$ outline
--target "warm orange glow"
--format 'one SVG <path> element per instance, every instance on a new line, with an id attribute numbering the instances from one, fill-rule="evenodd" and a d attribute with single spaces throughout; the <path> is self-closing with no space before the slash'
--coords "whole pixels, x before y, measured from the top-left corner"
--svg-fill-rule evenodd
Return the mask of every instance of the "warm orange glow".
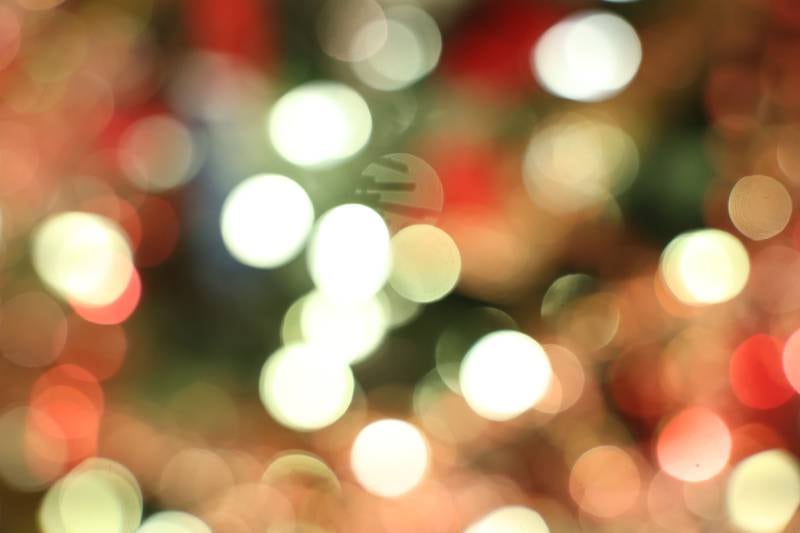
<path id="1" fill-rule="evenodd" d="M 704 481 L 717 475 L 726 465 L 731 453 L 732 444 L 730 431 L 724 421 L 712 410 L 702 407 L 693 407 L 684 410 L 669 420 L 660 433 L 657 443 L 657 456 L 659 464 L 664 471 L 678 479 L 690 482 Z"/>

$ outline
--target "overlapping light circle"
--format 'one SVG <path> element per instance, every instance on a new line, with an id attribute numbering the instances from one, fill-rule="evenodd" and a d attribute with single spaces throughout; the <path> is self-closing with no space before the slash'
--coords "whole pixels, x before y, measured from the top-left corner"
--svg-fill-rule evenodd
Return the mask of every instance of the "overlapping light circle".
<path id="1" fill-rule="evenodd" d="M 132 255 L 130 246 L 122 230 L 112 221 L 99 215 L 81 212 L 65 212 L 50 216 L 39 224 L 33 236 L 32 252 L 34 268 L 41 279 L 56 293 L 66 300 L 80 304 L 98 307 L 113 303 L 128 287 L 133 271 Z"/>
<path id="2" fill-rule="evenodd" d="M 358 204 L 345 204 L 334 208 L 324 214 L 318 221 L 309 245 L 308 261 L 311 277 L 317 288 L 329 298 L 340 301 L 362 301 L 375 295 L 384 285 L 389 277 L 391 266 L 391 255 L 389 231 L 379 214 L 366 206 Z"/>

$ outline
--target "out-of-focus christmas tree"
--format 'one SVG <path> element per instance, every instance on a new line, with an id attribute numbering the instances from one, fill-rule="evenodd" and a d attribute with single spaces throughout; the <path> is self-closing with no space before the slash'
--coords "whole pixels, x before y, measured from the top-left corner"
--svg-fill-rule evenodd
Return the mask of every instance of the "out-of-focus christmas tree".
<path id="1" fill-rule="evenodd" d="M 789 0 L 502 0 L 8 0 L 0 5 L 0 367 L 0 531 L 53 533 L 520 532 L 792 531 L 800 527 L 800 467 L 797 456 L 800 377 L 800 229 L 792 212 L 800 181 L 800 7 Z"/>

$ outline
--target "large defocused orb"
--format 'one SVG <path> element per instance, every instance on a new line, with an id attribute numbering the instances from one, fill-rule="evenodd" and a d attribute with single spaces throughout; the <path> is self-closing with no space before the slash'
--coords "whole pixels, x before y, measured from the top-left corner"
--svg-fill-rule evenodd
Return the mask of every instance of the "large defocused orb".
<path id="1" fill-rule="evenodd" d="M 261 174 L 249 178 L 236 186 L 228 195 L 223 205 L 220 222 L 223 240 L 231 255 L 243 264 L 258 268 L 271 268 L 281 266 L 295 257 L 301 250 L 310 232 L 314 219 L 314 210 L 311 201 L 303 188 L 288 177 L 274 174 Z"/>
<path id="2" fill-rule="evenodd" d="M 308 256 L 310 275 L 319 290 L 333 300 L 346 301 L 362 301 L 375 295 L 385 284 L 389 276 L 391 265 L 391 255 L 389 231 L 384 221 L 377 212 L 363 205 L 357 204 L 346 204 L 334 208 L 323 215 L 318 221 L 310 242 Z"/>
<path id="3" fill-rule="evenodd" d="M 419 484 L 428 469 L 428 447 L 425 439 L 417 428 L 406 422 L 394 419 L 384 419 L 372 423 L 361 430 L 354 442 L 351 452 L 351 465 L 357 479 L 364 488 L 377 495 L 385 497 L 397 497 L 411 490 Z"/>
<path id="4" fill-rule="evenodd" d="M 516 417 L 535 405 L 545 394 L 549 386 L 552 375 L 552 370 L 547 356 L 543 348 L 534 339 L 520 332 L 506 330 L 488 334 L 479 340 L 466 354 L 460 369 L 460 386 L 465 399 L 471 408 L 482 417 L 492 420 L 503 421 Z"/>
<path id="5" fill-rule="evenodd" d="M 348 408 L 352 400 L 355 382 L 351 371 L 347 363 L 308 345 L 296 344 L 284 347 L 269 357 L 263 367 L 260 378 L 260 394 L 263 404 L 276 421 L 287 427 L 301 431 L 312 431 L 328 426 L 340 418 Z"/>
<path id="6" fill-rule="evenodd" d="M 554 25 L 541 37 L 531 53 L 531 63 L 537 79 L 548 92 L 560 97 L 580 101 L 599 101 L 609 98 L 624 89 L 631 81 L 638 71 L 642 56 L 641 43 L 634 28 L 617 14 L 601 11 L 584 11 L 570 16 Z"/>
<path id="7" fill-rule="evenodd" d="M 364 100 L 355 90 L 341 83 L 325 81 L 307 83 L 288 92 L 277 101 L 268 118 L 268 135 L 277 152 L 288 161 L 298 166 L 313 167 L 328 165 L 344 160 L 354 155 L 368 143 L 372 129 L 372 119 L 369 108 Z"/>
<path id="8" fill-rule="evenodd" d="M 112 221 L 99 215 L 81 212 L 65 212 L 51 216 L 40 223 L 33 235 L 32 256 L 34 268 L 39 276 L 53 291 L 64 299 L 80 304 L 99 307 L 114 302 L 128 286 L 133 272 L 132 254 L 129 244 L 121 229 Z"/>

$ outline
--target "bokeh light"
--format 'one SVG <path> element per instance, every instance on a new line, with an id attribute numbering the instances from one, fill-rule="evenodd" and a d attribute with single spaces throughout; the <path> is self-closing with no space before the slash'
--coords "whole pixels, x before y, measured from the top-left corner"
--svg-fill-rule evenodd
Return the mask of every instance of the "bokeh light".
<path id="1" fill-rule="evenodd" d="M 69 458 L 63 436 L 53 420 L 40 411 L 22 406 L 15 406 L 0 414 L 0 431 L 4 437 L 0 440 L 0 476 L 6 485 L 16 490 L 28 492 L 39 490 L 55 480 L 63 471 Z"/>
<path id="2" fill-rule="evenodd" d="M 141 491 L 133 474 L 120 464 L 106 459 L 90 459 L 79 465 L 50 488 L 40 507 L 39 523 L 44 533 L 107 533 L 112 530 L 121 533 L 132 533 L 137 530 L 142 517 L 143 503 Z"/>
<path id="3" fill-rule="evenodd" d="M 352 401 L 355 383 L 352 373 L 347 363 L 335 357 L 331 357 L 309 345 L 296 344 L 283 347 L 268 358 L 262 370 L 260 380 L 260 393 L 262 401 L 269 412 L 278 422 L 290 428 L 301 431 L 311 431 L 330 425 L 343 415 Z"/>
<path id="4" fill-rule="evenodd" d="M 427 303 L 441 299 L 453 289 L 458 281 L 461 267 L 461 257 L 455 242 L 446 232 L 434 226 L 423 224 L 418 224 L 405 227 L 393 236 L 391 242 L 392 247 L 393 267 L 389 282 L 393 289 L 402 296 L 414 302 Z"/>
<path id="5" fill-rule="evenodd" d="M 763 240 L 773 237 L 783 231 L 791 218 L 793 207 L 792 199 L 786 187 L 779 181 L 768 176 L 760 175 L 745 176 L 737 181 L 730 193 L 728 203 L 728 211 L 732 222 L 741 233 L 754 240 Z"/>
<path id="6" fill-rule="evenodd" d="M 781 450 L 769 450 L 752 456 L 744 460 L 733 469 L 728 482 L 725 497 L 728 516 L 733 525 L 744 531 L 757 532 L 783 531 L 800 505 L 800 473 L 795 458 Z"/>
<path id="7" fill-rule="evenodd" d="M 270 140 L 279 154 L 293 164 L 306 167 L 314 167 L 336 163 L 349 158 L 357 153 L 368 143 L 372 129 L 372 118 L 369 107 L 362 97 L 350 87 L 336 82 L 311 82 L 293 89 L 278 100 L 269 114 L 267 127 Z"/>
<path id="8" fill-rule="evenodd" d="M 32 253 L 34 266 L 41 279 L 57 294 L 63 298 L 83 305 L 96 306 L 108 305 L 119 297 L 128 286 L 133 270 L 131 250 L 122 230 L 114 223 L 101 216 L 78 212 L 67 212 L 53 215 L 40 223 L 34 235 Z"/>
<path id="9" fill-rule="evenodd" d="M 412 5 L 388 7 L 385 20 L 377 19 L 362 26 L 353 38 L 352 49 L 356 51 L 375 49 L 375 43 L 381 43 L 375 52 L 362 59 L 353 64 L 354 73 L 365 84 L 373 88 L 385 91 L 389 91 L 401 89 L 419 80 L 433 70 L 438 63 L 442 47 L 441 35 L 437 24 L 426 12 Z"/>
<path id="10" fill-rule="evenodd" d="M 317 34 L 322 50 L 328 55 L 336 59 L 349 62 L 356 61 L 363 61 L 378 52 L 387 40 L 387 23 L 385 14 L 380 4 L 374 0 L 327 0 L 318 14 Z M 369 34 L 363 34 L 369 28 Z"/>
<path id="11" fill-rule="evenodd" d="M 705 481 L 719 474 L 726 466 L 731 453 L 732 443 L 730 431 L 724 421 L 713 411 L 704 407 L 691 407 L 682 411 L 670 419 L 663 428 L 658 437 L 656 450 L 659 464 L 664 471 L 676 478 L 684 481 L 695 482 Z"/>
<path id="12" fill-rule="evenodd" d="M 343 301 L 364 300 L 376 294 L 383 286 L 389 277 L 391 266 L 391 254 L 389 233 L 384 220 L 373 210 L 361 204 L 345 204 L 334 208 L 323 214 L 318 221 L 309 245 L 308 261 L 311 277 L 318 289 L 332 299 Z"/>
<path id="13" fill-rule="evenodd" d="M 523 172 L 528 193 L 538 205 L 555 212 L 570 212 L 603 204 L 612 195 L 623 191 L 631 182 L 638 168 L 638 150 L 630 136 L 620 128 L 612 123 L 572 113 L 558 116 L 536 131 L 526 149 L 523 167 Z"/>
<path id="14" fill-rule="evenodd" d="M 207 524 L 195 516 L 181 511 L 163 511 L 154 514 L 147 519 L 137 531 L 137 533 L 213 533 Z"/>
<path id="15" fill-rule="evenodd" d="M 603 100 L 615 95 L 629 84 L 638 71 L 642 54 L 639 38 L 633 27 L 618 15 L 601 11 L 587 11 L 569 16 L 548 30 L 539 40 L 531 54 L 531 62 L 537 78 L 545 89 L 557 96 L 580 101 L 594 101 Z"/>
<path id="16" fill-rule="evenodd" d="M 786 403 L 796 393 L 787 380 L 782 362 L 783 344 L 777 339 L 761 333 L 748 338 L 736 348 L 730 359 L 729 372 L 730 385 L 737 399 L 746 406 L 759 409 L 770 409 Z"/>
<path id="17" fill-rule="evenodd" d="M 476 413 L 490 420 L 504 421 L 516 417 L 535 405 L 546 394 L 552 375 L 552 370 L 547 356 L 543 348 L 533 339 L 522 333 L 508 330 L 491 333 L 480 339 L 467 353 L 462 363 L 459 376 L 461 390 L 467 402 Z"/>
<path id="18" fill-rule="evenodd" d="M 220 224 L 223 241 L 234 258 L 246 265 L 259 268 L 271 268 L 281 266 L 295 257 L 301 250 L 310 232 L 314 219 L 313 205 L 304 189 L 290 178 L 274 174 L 261 174 L 249 178 L 238 184 L 227 196 L 222 208 Z"/>
<path id="19" fill-rule="evenodd" d="M 592 448 L 581 455 L 573 466 L 570 474 L 569 489 L 571 496 L 580 508 L 593 515 L 604 518 L 612 518 L 623 514 L 633 506 L 638 498 L 641 486 L 641 478 L 638 468 L 629 454 L 619 447 L 608 445 Z"/>
<path id="20" fill-rule="evenodd" d="M 376 298 L 360 301 L 342 303 L 328 298 L 322 293 L 315 291 L 303 299 L 300 314 L 300 329 L 304 342 L 315 346 L 329 357 L 335 357 L 349 364 L 360 362 L 374 351 L 383 339 L 389 324 L 388 308 Z"/>
<path id="21" fill-rule="evenodd" d="M 463 533 L 493 533 L 497 532 L 516 533 L 549 533 L 550 530 L 541 515 L 532 509 L 522 506 L 508 506 L 494 510 L 467 528 Z"/>
<path id="22" fill-rule="evenodd" d="M 746 285 L 750 274 L 750 263 L 747 251 L 738 239 L 726 232 L 715 229 L 704 229 L 681 234 L 671 241 L 662 254 L 660 266 L 661 274 L 671 292 L 677 299 L 686 304 L 699 306 L 725 302 L 737 296 Z"/>
<path id="23" fill-rule="evenodd" d="M 188 129 L 172 117 L 161 115 L 154 115 L 135 122 L 125 133 L 121 141 L 120 152 L 120 162 L 127 176 L 136 186 L 145 191 L 161 192 L 185 185 L 194 175 L 198 166 L 199 152 Z"/>
<path id="24" fill-rule="evenodd" d="M 379 496 L 391 498 L 407 493 L 419 484 L 428 470 L 429 462 L 429 451 L 427 441 L 417 428 L 406 422 L 395 419 L 382 419 L 368 425 L 361 430 L 354 441 L 351 451 L 351 466 L 358 481 L 365 489 Z"/>

